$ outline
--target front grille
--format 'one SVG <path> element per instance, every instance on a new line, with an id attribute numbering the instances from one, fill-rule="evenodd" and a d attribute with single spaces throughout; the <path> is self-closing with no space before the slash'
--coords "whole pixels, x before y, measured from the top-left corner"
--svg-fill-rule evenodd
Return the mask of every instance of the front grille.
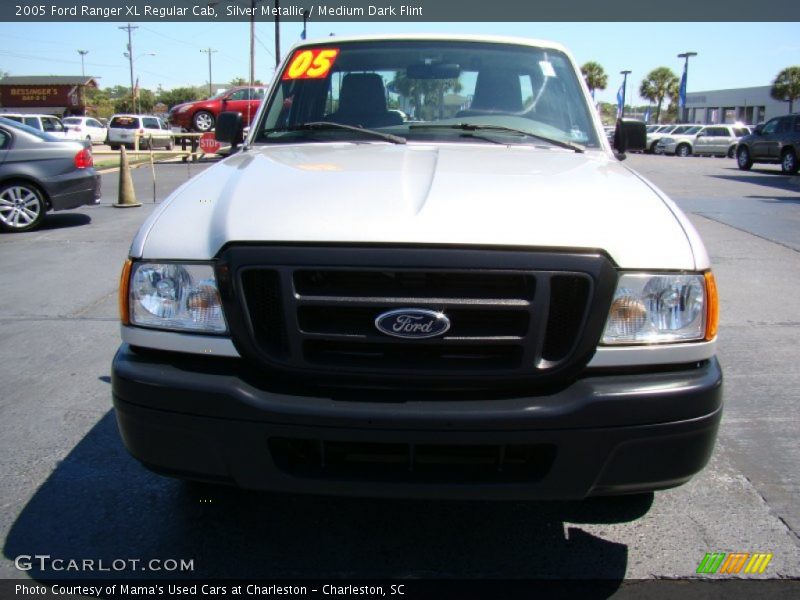
<path id="1" fill-rule="evenodd" d="M 501 483 L 538 481 L 549 472 L 556 454 L 555 446 L 547 444 L 473 445 L 408 444 L 402 443 L 367 443 L 288 438 L 271 438 L 268 446 L 277 469 L 294 476 L 326 479 L 404 482 L 466 483 Z"/>
<path id="2" fill-rule="evenodd" d="M 230 248 L 223 257 L 223 263 L 234 275 L 236 289 L 223 298 L 243 303 L 228 310 L 232 332 L 240 349 L 273 370 L 300 372 L 354 381 L 353 376 L 401 380 L 459 378 L 461 387 L 472 378 L 487 381 L 493 377 L 510 383 L 585 364 L 597 343 L 613 289 L 615 274 L 609 262 L 601 256 L 441 249 Z M 395 309 L 426 309 L 446 314 L 451 328 L 437 338 L 407 339 L 386 335 L 375 326 L 377 317 Z M 590 310 L 598 304 L 601 312 Z"/>

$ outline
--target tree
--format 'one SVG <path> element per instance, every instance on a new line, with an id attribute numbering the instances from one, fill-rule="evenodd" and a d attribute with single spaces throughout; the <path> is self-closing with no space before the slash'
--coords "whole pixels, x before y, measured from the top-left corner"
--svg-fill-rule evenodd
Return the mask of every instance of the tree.
<path id="1" fill-rule="evenodd" d="M 793 66 L 786 68 L 779 72 L 772 83 L 771 95 L 774 100 L 789 102 L 789 113 L 793 113 L 793 102 L 800 98 L 800 66 Z"/>
<path id="2" fill-rule="evenodd" d="M 245 86 L 249 85 L 249 80 L 241 77 L 237 77 L 232 79 L 230 83 L 231 88 L 232 87 Z M 260 85 L 258 86 L 264 85 L 260 80 L 256 79 L 253 83 L 255 85 Z"/>
<path id="3" fill-rule="evenodd" d="M 584 64 L 581 68 L 582 73 L 593 98 L 594 99 L 596 89 L 605 90 L 608 83 L 608 77 L 603 68 L 598 62 L 590 61 Z"/>
<path id="4" fill-rule="evenodd" d="M 666 97 L 670 97 L 674 98 L 678 95 L 679 81 L 678 77 L 668 67 L 659 67 L 649 72 L 641 84 L 639 91 L 640 96 L 656 104 L 656 123 L 660 123 L 660 116 L 662 104 Z"/>
<path id="5" fill-rule="evenodd" d="M 180 87 L 169 90 L 162 90 L 157 96 L 158 101 L 164 103 L 170 108 L 178 104 L 195 101 L 207 97 L 207 89 L 204 87 Z"/>
<path id="6" fill-rule="evenodd" d="M 444 95 L 448 92 L 457 94 L 462 90 L 462 86 L 458 79 L 410 79 L 403 71 L 398 71 L 388 87 L 389 91 L 400 94 L 409 100 L 410 105 L 414 107 L 414 114 L 416 118 L 423 120 L 431 120 L 435 118 L 444 118 Z"/>
<path id="7" fill-rule="evenodd" d="M 151 113 L 156 102 L 155 94 L 150 89 L 140 89 L 136 103 L 136 108 L 138 113 Z M 115 112 L 120 113 L 129 113 L 133 110 L 131 97 L 129 88 L 126 88 L 126 92 L 124 96 L 115 100 L 114 103 Z"/>

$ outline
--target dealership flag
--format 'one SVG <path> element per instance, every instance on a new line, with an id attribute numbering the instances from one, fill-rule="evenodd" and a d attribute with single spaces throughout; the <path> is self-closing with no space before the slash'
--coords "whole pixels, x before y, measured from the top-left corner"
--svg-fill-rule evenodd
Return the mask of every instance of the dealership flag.
<path id="1" fill-rule="evenodd" d="M 685 107 L 686 101 L 686 94 L 687 72 L 686 67 L 685 67 L 681 78 L 679 90 L 679 108 L 682 109 Z"/>
<path id="2" fill-rule="evenodd" d="M 622 114 L 623 110 L 624 96 L 624 82 L 618 90 L 617 95 L 617 102 L 618 108 L 617 115 L 618 119 Z"/>

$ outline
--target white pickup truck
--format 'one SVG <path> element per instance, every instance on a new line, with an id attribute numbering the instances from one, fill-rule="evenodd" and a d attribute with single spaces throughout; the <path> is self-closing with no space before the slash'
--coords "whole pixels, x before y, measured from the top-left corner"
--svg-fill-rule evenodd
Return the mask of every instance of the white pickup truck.
<path id="1" fill-rule="evenodd" d="M 164 474 L 258 489 L 306 493 L 431 498 L 571 498 L 650 491 L 682 484 L 704 467 L 712 452 L 722 411 L 721 370 L 715 355 L 718 303 L 708 256 L 692 224 L 663 193 L 620 161 L 626 148 L 644 148 L 644 124 L 620 122 L 612 151 L 573 58 L 560 45 L 533 40 L 482 36 L 370 36 L 302 42 L 287 55 L 242 145 L 242 115 L 224 112 L 217 121 L 217 139 L 234 144 L 233 154 L 180 187 L 154 212 L 135 237 L 121 279 L 122 344 L 113 362 L 113 397 L 122 438 L 130 452 L 147 467 Z"/>

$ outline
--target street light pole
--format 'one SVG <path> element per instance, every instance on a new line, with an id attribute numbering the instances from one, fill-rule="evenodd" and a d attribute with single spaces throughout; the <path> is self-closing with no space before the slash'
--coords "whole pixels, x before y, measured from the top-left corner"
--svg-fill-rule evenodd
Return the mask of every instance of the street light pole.
<path id="1" fill-rule="evenodd" d="M 310 15 L 310 11 L 308 9 L 304 9 L 302 14 L 303 18 L 303 25 L 302 36 L 301 36 L 303 40 L 307 39 L 307 22 L 309 18 Z"/>
<path id="2" fill-rule="evenodd" d="M 90 51 L 86 50 L 77 50 L 81 57 L 82 75 L 83 78 L 85 78 L 84 57 Z"/>
<path id="3" fill-rule="evenodd" d="M 218 51 L 209 47 L 208 49 L 202 49 L 199 51 L 208 54 L 209 72 L 209 96 L 213 95 L 212 86 L 212 75 L 211 54 Z"/>
<path id="4" fill-rule="evenodd" d="M 682 75 L 679 91 L 679 111 L 684 114 L 679 114 L 679 121 L 688 121 L 688 110 L 685 106 L 686 102 L 686 94 L 688 78 L 688 68 L 689 58 L 692 57 L 697 56 L 697 52 L 687 52 L 676 55 L 679 58 L 685 58 L 683 77 Z"/>
<path id="5" fill-rule="evenodd" d="M 624 75 L 623 87 L 622 102 L 622 107 L 621 114 L 620 118 L 624 118 L 626 98 L 627 76 L 629 74 L 633 71 L 629 70 L 624 70 L 619 73 Z"/>
<path id="6" fill-rule="evenodd" d="M 274 0 L 275 12 L 275 51 L 276 69 L 280 63 L 280 33 L 279 0 Z"/>

